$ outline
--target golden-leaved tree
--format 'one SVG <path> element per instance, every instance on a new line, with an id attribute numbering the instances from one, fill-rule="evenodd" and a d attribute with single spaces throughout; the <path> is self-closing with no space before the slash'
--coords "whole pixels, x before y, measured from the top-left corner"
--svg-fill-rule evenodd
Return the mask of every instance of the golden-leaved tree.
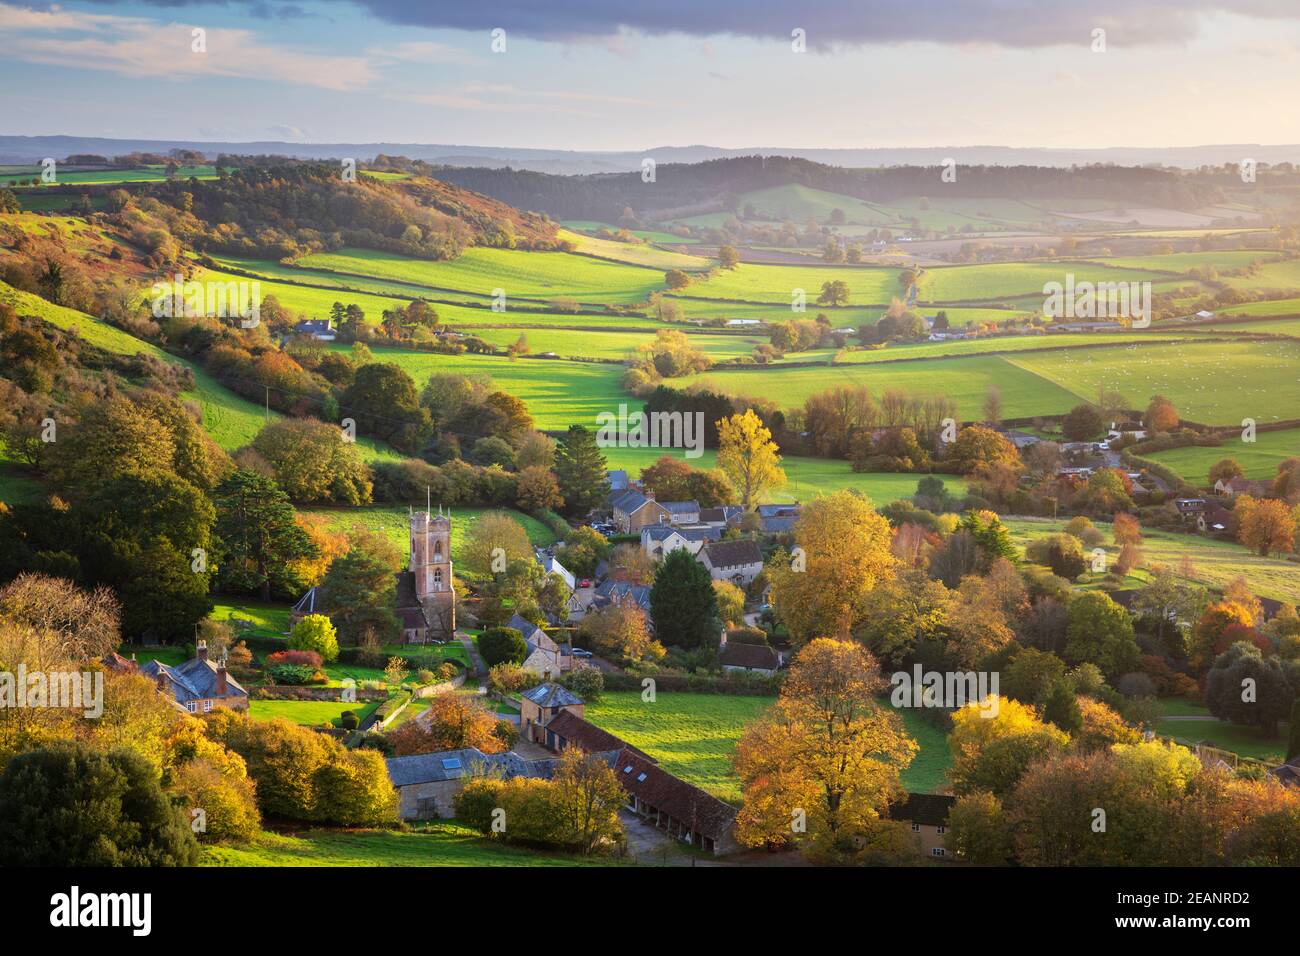
<path id="1" fill-rule="evenodd" d="M 898 716 L 877 697 L 885 685 L 871 654 L 857 642 L 818 638 L 797 654 L 776 703 L 764 717 L 748 727 L 737 746 L 734 764 L 744 787 L 744 803 L 736 822 L 737 841 L 750 846 L 803 844 L 814 859 L 848 859 L 861 846 L 881 843 L 881 833 L 890 827 L 881 818 L 889 803 L 902 795 L 899 773 L 909 765 L 919 750 Z"/>
<path id="2" fill-rule="evenodd" d="M 822 635 L 845 637 L 864 617 L 868 593 L 880 582 L 893 577 L 897 563 L 891 552 L 892 534 L 887 520 L 875 511 L 869 499 L 851 491 L 843 490 L 817 498 L 805 506 L 795 526 L 796 549 L 790 556 L 779 552 L 767 567 L 777 612 L 797 643 Z"/>
<path id="3" fill-rule="evenodd" d="M 747 511 L 756 505 L 767 490 L 784 485 L 787 479 L 780 465 L 779 447 L 772 439 L 770 431 L 751 408 L 744 412 L 716 422 L 719 432 L 718 465 L 741 497 L 741 504 Z"/>

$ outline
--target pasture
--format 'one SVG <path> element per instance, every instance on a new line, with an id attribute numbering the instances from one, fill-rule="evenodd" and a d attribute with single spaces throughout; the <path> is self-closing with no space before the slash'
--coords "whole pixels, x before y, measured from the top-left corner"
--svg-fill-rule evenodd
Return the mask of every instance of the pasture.
<path id="1" fill-rule="evenodd" d="M 1146 456 L 1170 468 L 1190 482 L 1197 485 L 1207 485 L 1209 468 L 1224 458 L 1233 458 L 1241 465 L 1247 477 L 1253 479 L 1271 479 L 1276 473 L 1278 465 L 1283 459 L 1300 456 L 1300 428 L 1256 433 L 1254 442 L 1229 440 L 1218 446 L 1210 447 L 1186 447 L 1151 453 Z"/>
<path id="2" fill-rule="evenodd" d="M 699 271 L 709 268 L 712 263 L 710 259 L 660 249 L 648 244 L 623 242 L 590 236 L 561 229 L 558 234 L 560 238 L 573 243 L 575 252 L 596 258 L 665 271 L 672 269 Z"/>
<path id="3" fill-rule="evenodd" d="M 1168 396 L 1186 420 L 1217 425 L 1238 425 L 1247 416 L 1261 423 L 1294 418 L 1300 405 L 1300 342 L 1280 341 L 1201 341 L 1131 348 L 1094 349 L 1020 354 L 1006 357 L 1004 361 L 1072 392 L 1080 400 L 1094 398 L 1103 384 L 1142 406 L 1153 394 Z"/>
<path id="4" fill-rule="evenodd" d="M 639 346 L 653 342 L 655 337 L 652 330 L 638 333 L 617 331 L 525 329 L 517 327 L 495 328 L 474 328 L 472 334 L 502 349 L 512 345 L 523 335 L 533 355 L 552 352 L 562 358 L 579 357 L 624 360 Z M 748 355 L 758 345 L 768 342 L 767 336 L 700 333 L 687 329 L 690 345 L 717 361 Z"/>
<path id="5" fill-rule="evenodd" d="M 674 297 L 740 301 L 744 302 L 782 304 L 789 310 L 795 290 L 803 289 L 806 300 L 806 308 L 815 314 L 823 282 L 844 281 L 849 286 L 849 305 L 886 305 L 895 297 L 904 297 L 905 291 L 898 284 L 899 270 L 880 267 L 860 266 L 779 265 L 743 263 L 732 269 L 724 269 L 708 280 L 695 282 L 683 289 L 674 290 Z"/>
<path id="6" fill-rule="evenodd" d="M 1221 590 L 1236 577 L 1242 576 L 1257 595 L 1289 603 L 1300 603 L 1300 565 L 1278 557 L 1263 558 L 1238 544 L 1190 534 L 1143 529 L 1144 540 L 1139 547 L 1144 557 L 1143 568 L 1161 564 L 1177 570 L 1185 556 L 1193 563 L 1192 579 L 1212 589 Z M 1033 538 L 1062 532 L 1065 520 L 1003 518 L 1015 543 L 1022 548 Z M 1113 543 L 1109 522 L 1093 522 L 1106 536 L 1105 548 L 1110 565 L 1119 554 Z M 1149 576 L 1144 569 L 1130 574 L 1123 587 L 1140 587 Z"/>
<path id="7" fill-rule="evenodd" d="M 1021 296 L 1038 296 L 1040 309 L 1044 286 L 1051 282 L 1066 283 L 1068 273 L 1072 274 L 1076 283 L 1085 282 L 1151 281 L 1153 277 L 1149 272 L 1133 269 L 1112 268 L 1091 262 L 1064 260 L 1048 262 L 1022 262 L 932 267 L 925 270 L 919 282 L 918 301 L 929 304 L 1015 298 Z"/>
<path id="8" fill-rule="evenodd" d="M 621 304 L 639 303 L 664 285 L 663 271 L 559 252 L 533 252 L 472 247 L 452 261 L 421 260 L 365 249 L 345 249 L 335 253 L 318 253 L 299 259 L 302 266 L 347 275 L 403 281 L 434 290 L 449 290 L 484 297 L 492 297 L 496 289 L 503 290 L 508 304 L 510 298 L 546 301 L 557 298 L 569 298 L 579 302 Z"/>
<path id="9" fill-rule="evenodd" d="M 802 404 L 809 395 L 837 386 L 867 386 L 877 397 L 888 389 L 897 389 L 912 395 L 946 395 L 957 401 L 958 417 L 966 421 L 978 418 L 989 386 L 997 386 L 1001 391 L 1004 416 L 1015 417 L 1064 413 L 1080 401 L 1079 395 L 1062 387 L 1049 375 L 1042 375 L 1013 363 L 1013 359 L 994 355 L 975 356 L 908 362 L 854 363 L 820 367 L 749 369 L 735 371 L 711 370 L 689 379 L 729 394 L 773 397 L 787 409 Z M 1059 353 L 1050 352 L 1038 354 L 1053 356 Z"/>

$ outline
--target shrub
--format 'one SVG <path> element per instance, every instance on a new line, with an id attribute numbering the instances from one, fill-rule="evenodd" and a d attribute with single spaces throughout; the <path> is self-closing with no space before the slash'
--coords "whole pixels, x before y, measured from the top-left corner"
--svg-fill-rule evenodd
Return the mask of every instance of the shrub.
<path id="1" fill-rule="evenodd" d="M 338 658 L 339 648 L 335 627 L 328 616 L 317 614 L 311 614 L 305 616 L 292 627 L 288 641 L 289 647 L 293 649 L 315 651 L 324 662 L 332 662 Z"/>
<path id="2" fill-rule="evenodd" d="M 340 717 L 340 725 L 343 729 L 350 730 L 356 730 L 359 726 L 360 720 L 358 716 L 355 712 L 349 710 L 343 712 Z"/>
<path id="3" fill-rule="evenodd" d="M 505 627 L 494 627 L 481 632 L 478 643 L 479 653 L 489 668 L 502 663 L 522 664 L 527 654 L 527 644 L 521 632 L 517 629 Z"/>
<path id="4" fill-rule="evenodd" d="M 586 701 L 596 701 L 601 695 L 605 687 L 604 675 L 597 669 L 593 667 L 580 667 L 569 672 L 561 677 L 561 684 Z"/>
<path id="5" fill-rule="evenodd" d="M 268 667 L 273 667 L 281 665 L 296 665 L 309 667 L 315 670 L 320 669 L 323 665 L 321 655 L 314 651 L 302 650 L 277 651 L 267 657 L 266 662 Z"/>
<path id="6" fill-rule="evenodd" d="M 270 667 L 269 672 L 275 684 L 302 685 L 324 681 L 325 677 L 320 671 L 309 666 L 296 664 L 283 664 Z"/>

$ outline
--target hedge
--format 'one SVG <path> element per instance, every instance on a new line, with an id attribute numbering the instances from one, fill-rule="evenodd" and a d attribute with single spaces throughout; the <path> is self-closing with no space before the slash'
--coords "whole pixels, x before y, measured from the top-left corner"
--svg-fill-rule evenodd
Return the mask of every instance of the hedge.
<path id="1" fill-rule="evenodd" d="M 375 721 L 380 727 L 384 727 L 396 717 L 413 699 L 413 692 L 406 690 L 402 690 L 387 700 L 374 711 Z"/>

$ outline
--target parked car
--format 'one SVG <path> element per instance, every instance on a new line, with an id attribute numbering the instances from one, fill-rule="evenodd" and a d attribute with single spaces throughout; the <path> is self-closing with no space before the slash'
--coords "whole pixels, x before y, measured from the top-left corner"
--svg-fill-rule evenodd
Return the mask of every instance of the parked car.
<path id="1" fill-rule="evenodd" d="M 593 657 L 593 653 L 588 650 L 580 648 L 573 648 L 572 653 L 575 658 L 581 658 L 585 659 Z"/>
<path id="2" fill-rule="evenodd" d="M 578 584 L 579 588 L 588 588 L 592 587 L 592 579 L 581 579 Z"/>

